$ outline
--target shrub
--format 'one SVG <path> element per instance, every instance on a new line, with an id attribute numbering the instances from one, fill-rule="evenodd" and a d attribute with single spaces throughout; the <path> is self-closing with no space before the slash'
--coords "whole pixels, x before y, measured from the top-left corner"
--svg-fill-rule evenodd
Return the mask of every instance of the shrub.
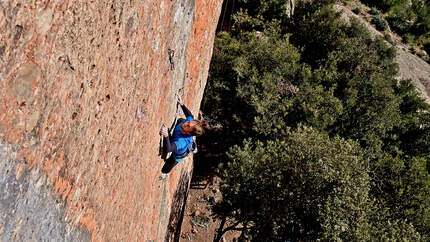
<path id="1" fill-rule="evenodd" d="M 376 8 L 381 10 L 385 12 L 386 11 L 391 7 L 399 2 L 405 1 L 403 0 L 361 0 L 361 2 L 371 7 L 376 9 Z"/>
<path id="2" fill-rule="evenodd" d="M 387 32 L 385 32 L 384 35 L 384 39 L 389 43 L 392 45 L 395 45 L 395 43 L 392 38 L 391 35 Z"/>
<path id="3" fill-rule="evenodd" d="M 373 7 L 369 10 L 369 14 L 374 15 L 379 15 L 380 13 L 380 12 L 377 8 Z"/>
<path id="4" fill-rule="evenodd" d="M 415 39 L 414 35 L 407 33 L 409 34 L 405 34 L 403 37 L 403 38 L 404 43 L 411 45 L 415 44 L 414 43 L 414 39 Z"/>
<path id="5" fill-rule="evenodd" d="M 361 11 L 358 7 L 354 9 L 353 8 L 352 12 L 358 15 L 359 13 L 360 15 Z"/>
<path id="6" fill-rule="evenodd" d="M 375 25 L 376 29 L 380 31 L 384 31 L 388 28 L 388 24 L 384 18 L 381 15 L 377 15 L 372 17 L 371 23 Z"/>

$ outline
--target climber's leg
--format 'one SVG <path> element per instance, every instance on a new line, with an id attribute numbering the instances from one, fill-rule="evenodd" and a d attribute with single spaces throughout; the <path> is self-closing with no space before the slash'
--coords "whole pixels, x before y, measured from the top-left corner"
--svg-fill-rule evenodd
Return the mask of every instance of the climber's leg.
<path id="1" fill-rule="evenodd" d="M 162 169 L 162 173 L 169 173 L 178 163 L 172 154 L 166 161 Z"/>

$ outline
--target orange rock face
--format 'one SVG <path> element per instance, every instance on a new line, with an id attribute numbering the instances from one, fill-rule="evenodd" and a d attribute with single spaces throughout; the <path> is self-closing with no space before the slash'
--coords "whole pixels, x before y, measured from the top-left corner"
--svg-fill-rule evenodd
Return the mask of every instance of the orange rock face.
<path id="1" fill-rule="evenodd" d="M 180 95 L 193 113 L 197 115 L 206 82 L 215 31 L 223 0 L 149 0 L 85 1 L 63 0 L 45 1 L 7 0 L 0 2 L 0 138 L 5 147 L 14 147 L 13 152 L 9 149 L 2 150 L 0 168 L 10 164 L 17 180 L 24 174 L 32 174 L 36 171 L 46 178 L 43 182 L 64 207 L 63 220 L 70 227 L 86 230 L 94 241 L 160 241 L 171 240 L 177 231 L 176 226 L 191 176 L 192 161 L 189 157 L 177 165 L 168 176 L 161 173 L 163 161 L 158 155 L 160 142 L 159 128 L 163 122 L 169 127 L 182 113 L 175 103 L 175 95 Z M 8 229 L 4 222 L 0 235 L 4 238 L 12 238 L 19 223 Z"/>

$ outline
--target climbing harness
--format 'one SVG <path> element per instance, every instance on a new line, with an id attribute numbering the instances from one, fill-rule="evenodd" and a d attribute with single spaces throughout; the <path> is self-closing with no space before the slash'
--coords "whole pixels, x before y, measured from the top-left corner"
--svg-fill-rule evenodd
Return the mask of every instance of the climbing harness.
<path id="1" fill-rule="evenodd" d="M 197 145 L 195 139 L 193 139 L 193 141 L 189 144 L 184 152 L 179 154 L 173 153 L 174 157 L 178 159 L 182 159 L 189 155 L 191 153 L 197 153 Z"/>

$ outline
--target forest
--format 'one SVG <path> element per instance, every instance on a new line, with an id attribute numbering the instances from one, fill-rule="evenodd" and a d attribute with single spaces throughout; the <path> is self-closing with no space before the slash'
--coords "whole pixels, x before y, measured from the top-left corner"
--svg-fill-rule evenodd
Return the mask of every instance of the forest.
<path id="1" fill-rule="evenodd" d="M 366 28 L 356 20 L 346 23 L 340 19 L 340 14 L 333 9 L 334 0 L 296 1 L 293 15 L 288 15 L 288 0 L 237 0 L 233 8 L 228 9 L 228 27 L 221 28 L 216 37 L 208 81 L 201 109 L 213 129 L 199 141 L 207 146 L 211 153 L 221 154 L 217 171 L 222 178 L 221 191 L 223 199 L 212 206 L 213 214 L 222 221 L 215 240 L 219 240 L 226 231 L 240 231 L 239 241 L 430 241 L 430 106 L 420 97 L 411 81 L 396 79 L 398 68 L 395 60 L 396 50 L 381 37 L 372 37 Z M 409 44 L 428 50 L 430 43 L 429 35 L 430 17 L 428 13 L 429 1 L 385 0 L 363 0 L 386 24 Z"/>

